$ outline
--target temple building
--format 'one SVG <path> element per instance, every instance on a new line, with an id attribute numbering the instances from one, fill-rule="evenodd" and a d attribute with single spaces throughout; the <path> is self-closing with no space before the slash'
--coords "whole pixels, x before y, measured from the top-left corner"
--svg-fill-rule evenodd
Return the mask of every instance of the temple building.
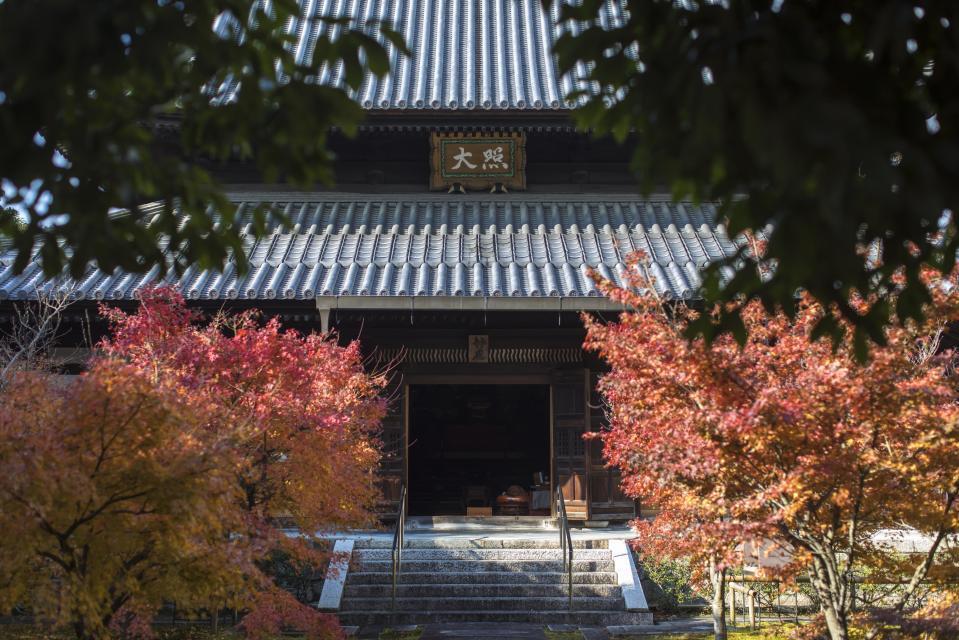
<path id="1" fill-rule="evenodd" d="M 620 492 L 618 474 L 604 464 L 599 443 L 581 437 L 603 427 L 603 404 L 593 389 L 604 364 L 583 349 L 582 312 L 613 319 L 619 308 L 596 290 L 595 277 L 622 284 L 629 253 L 645 251 L 660 294 L 681 300 L 695 296 L 702 266 L 736 252 L 712 206 L 670 202 L 669 195 L 641 197 L 629 166 L 630 148 L 576 129 L 565 96 L 576 84 L 558 73 L 550 50 L 558 31 L 538 0 L 352 0 L 348 2 L 302 2 L 305 12 L 342 12 L 353 17 L 394 21 L 414 55 L 393 55 L 390 75 L 368 78 L 354 96 L 369 113 L 356 138 L 334 135 L 331 144 L 337 156 L 335 188 L 304 192 L 260 181 L 253 166 L 238 162 L 214 168 L 241 213 L 264 201 L 284 214 L 285 222 L 275 217 L 262 237 L 247 236 L 250 270 L 240 277 L 230 263 L 221 272 L 188 268 L 183 275 L 102 273 L 94 268 L 72 286 L 67 340 L 80 345 L 101 300 L 132 308 L 139 288 L 165 282 L 177 287 L 193 306 L 205 310 L 257 308 L 300 331 L 336 331 L 342 341 L 359 338 L 372 366 L 395 365 L 391 411 L 383 427 L 387 453 L 381 472 L 385 513 L 395 513 L 403 485 L 407 488 L 409 516 L 553 515 L 552 491 L 561 486 L 570 519 L 593 522 L 626 521 L 643 506 Z M 13 276 L 13 255 L 0 255 L 0 312 L 9 322 L 12 305 L 63 284 L 45 282 L 38 262 Z M 296 28 L 299 49 L 308 57 L 318 23 L 304 19 Z M 338 84 L 343 69 L 328 68 L 317 79 Z"/>

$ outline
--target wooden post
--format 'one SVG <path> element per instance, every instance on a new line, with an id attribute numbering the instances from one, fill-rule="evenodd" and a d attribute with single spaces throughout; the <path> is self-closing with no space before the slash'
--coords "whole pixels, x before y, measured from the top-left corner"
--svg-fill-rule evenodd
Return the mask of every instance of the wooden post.
<path id="1" fill-rule="evenodd" d="M 757 615 L 757 628 L 761 627 L 762 615 L 762 603 L 761 599 L 757 593 L 756 603 Z"/>
<path id="2" fill-rule="evenodd" d="M 755 595 L 755 591 L 750 589 L 746 594 L 748 611 L 748 618 L 751 631 L 756 629 Z"/>
<path id="3" fill-rule="evenodd" d="M 731 585 L 727 585 L 726 604 L 729 610 L 727 617 L 728 618 L 727 622 L 731 624 L 732 622 L 733 609 L 732 602 L 733 592 L 731 588 L 730 589 Z"/>
<path id="4" fill-rule="evenodd" d="M 736 591 L 734 585 L 730 584 L 729 591 L 730 619 L 730 623 L 734 625 L 736 624 Z"/>

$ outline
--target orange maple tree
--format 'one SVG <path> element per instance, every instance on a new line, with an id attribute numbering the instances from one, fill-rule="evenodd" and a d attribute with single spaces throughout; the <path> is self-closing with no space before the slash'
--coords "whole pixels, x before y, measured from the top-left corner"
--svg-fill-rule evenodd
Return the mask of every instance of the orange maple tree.
<path id="1" fill-rule="evenodd" d="M 105 360 L 67 386 L 47 375 L 23 373 L 14 376 L 0 396 L 0 528 L 0 611 L 26 604 L 38 620 L 71 628 L 79 639 L 105 638 L 119 613 L 174 596 L 188 605 L 203 606 L 217 590 L 240 591 L 244 583 L 243 569 L 253 560 L 246 546 L 225 544 L 231 532 L 245 525 L 235 505 L 241 496 L 232 474 L 235 444 L 230 433 L 211 433 L 180 391 L 168 384 L 155 384 L 130 365 Z"/>
<path id="2" fill-rule="evenodd" d="M 74 518 L 63 526 L 98 541 L 99 546 L 80 545 L 80 555 L 99 558 L 139 527 L 158 539 L 149 548 L 163 548 L 171 562 L 158 567 L 148 586 L 133 576 L 121 584 L 106 574 L 96 574 L 101 588 L 64 590 L 64 569 L 44 553 L 24 553 L 8 546 L 0 552 L 19 559 L 22 566 L 42 567 L 39 580 L 48 591 L 70 601 L 70 606 L 47 607 L 51 598 L 38 598 L 37 581 L 21 575 L 17 589 L 0 589 L 0 604 L 11 605 L 30 594 L 30 605 L 62 622 L 70 622 L 81 637 L 99 637 L 121 621 L 148 618 L 165 598 L 188 608 L 236 607 L 247 611 L 241 624 L 249 636 L 259 639 L 293 626 L 315 638 L 339 633 L 335 619 L 303 604 L 277 583 L 292 574 L 326 568 L 330 555 L 323 534 L 334 529 L 371 524 L 371 510 L 377 495 L 371 476 L 379 460 L 378 426 L 386 405 L 378 395 L 386 379 L 364 372 L 358 343 L 341 346 L 331 337 L 284 331 L 275 319 L 261 324 L 254 314 L 219 315 L 202 322 L 173 290 L 161 288 L 145 291 L 134 314 L 103 308 L 113 327 L 87 372 L 71 385 L 23 383 L 3 395 L 3 402 L 42 422 L 44 428 L 21 432 L 24 443 L 37 444 L 42 467 L 18 454 L 23 448 L 4 436 L 4 453 L 33 472 L 22 474 L 18 484 L 0 480 L 4 522 L 17 522 L 24 539 L 35 541 L 39 548 L 58 544 L 65 528 L 48 528 L 36 513 L 43 508 Z M 106 459 L 123 472 L 113 483 L 119 492 L 138 485 L 140 471 L 151 469 L 170 490 L 169 512 L 138 514 L 126 505 L 76 513 L 77 506 L 91 501 L 69 477 L 89 472 L 76 464 L 56 464 L 66 443 L 53 437 L 60 425 L 78 432 L 74 455 L 84 457 L 87 445 L 96 452 L 104 419 L 71 412 L 116 405 L 140 407 L 137 393 L 147 395 L 155 414 L 120 422 L 130 438 L 106 439 L 110 452 Z M 166 464 L 165 459 L 188 445 L 206 466 Z M 163 446 L 142 447 L 137 434 L 162 430 Z M 194 556 L 204 560 L 205 573 L 174 560 Z M 52 502 L 50 508 L 34 503 L 23 490 L 34 491 Z M 178 485 L 193 482 L 197 490 L 174 490 Z M 110 517 L 134 518 L 137 526 Z M 51 397 L 57 409 L 40 406 Z M 96 495 L 113 495 L 97 485 Z M 155 495 L 146 477 L 149 500 Z"/>
<path id="3" fill-rule="evenodd" d="M 780 579 L 808 572 L 832 640 L 848 639 L 855 578 L 865 566 L 906 583 L 892 609 L 899 613 L 920 582 L 956 571 L 959 558 L 945 541 L 959 529 L 959 397 L 953 377 L 953 351 L 941 348 L 941 338 L 959 309 L 955 286 L 933 282 L 934 297 L 925 323 L 892 319 L 883 346 L 876 348 L 867 364 L 859 364 L 850 340 L 836 345 L 811 337 L 813 328 L 826 311 L 806 297 L 793 320 L 751 302 L 740 309 L 747 333 L 741 345 L 728 335 L 709 344 L 685 339 L 684 330 L 698 313 L 685 304 L 671 305 L 655 295 L 655 288 L 638 277 L 629 291 L 605 285 L 607 294 L 629 307 L 614 323 L 587 318 L 587 347 L 598 351 L 612 368 L 599 383 L 608 405 L 609 429 L 602 434 L 606 459 L 624 472 L 623 489 L 660 511 L 653 519 L 635 521 L 640 551 L 653 556 L 691 558 L 712 591 L 715 636 L 726 637 L 723 607 L 726 571 L 740 565 L 743 542 L 779 545 L 792 559 L 778 571 Z M 928 551 L 904 556 L 892 552 L 875 534 L 883 530 L 912 531 L 926 535 Z"/>

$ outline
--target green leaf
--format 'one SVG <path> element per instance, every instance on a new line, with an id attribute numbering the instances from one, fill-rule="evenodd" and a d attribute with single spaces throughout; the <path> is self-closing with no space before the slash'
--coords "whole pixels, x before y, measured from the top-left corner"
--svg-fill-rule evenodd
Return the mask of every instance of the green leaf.
<path id="1" fill-rule="evenodd" d="M 631 0 L 614 20 L 605 2 L 564 2 L 560 14 L 563 33 L 553 47 L 560 71 L 578 82 L 600 87 L 599 93 L 579 91 L 573 97 L 587 102 L 575 114 L 577 124 L 598 134 L 635 142 L 631 164 L 641 190 L 716 203 L 733 241 L 743 231 L 759 232 L 771 224 L 776 231 L 765 240 L 765 256 L 775 275 L 760 282 L 751 263 L 734 264 L 740 271 L 725 287 L 709 275 L 702 290 L 707 309 L 741 299 L 762 301 L 764 307 L 793 313 L 797 294 L 807 293 L 856 328 L 856 339 L 882 344 L 889 321 L 921 320 L 930 301 L 920 276 L 923 265 L 947 275 L 956 263 L 959 241 L 952 221 L 935 236 L 943 211 L 959 211 L 959 40 L 952 37 L 956 19 L 949 3 L 926 3 L 921 19 L 895 1 L 838 4 L 824 0 L 763 4 L 745 0 L 688 3 Z M 871 300 L 899 296 L 893 317 L 881 307 L 861 316 L 850 298 L 854 293 Z M 732 322 L 693 322 L 693 336 L 740 331 Z M 882 265 L 874 271 L 858 248 L 882 242 Z M 839 330 L 828 322 L 819 329 L 839 339 Z M 936 132 L 928 127 L 929 113 L 936 113 Z"/>
<path id="2" fill-rule="evenodd" d="M 0 219 L 0 233 L 11 239 L 18 273 L 27 266 L 36 248 L 45 273 L 55 275 L 65 267 L 77 278 L 87 272 L 92 262 L 108 273 L 117 267 L 143 273 L 154 266 L 182 268 L 187 264 L 219 268 L 231 255 L 241 271 L 246 267 L 237 226 L 213 224 L 213 215 L 232 215 L 222 186 L 207 167 L 226 160 L 249 160 L 265 178 L 280 178 L 300 186 L 332 183 L 332 154 L 325 145 L 331 129 L 353 133 L 364 113 L 341 88 L 319 87 L 310 78 L 322 64 L 343 64 L 348 86 L 358 87 L 367 72 L 387 73 L 389 59 L 382 41 L 393 45 L 401 56 L 408 52 L 399 34 L 388 25 L 357 25 L 350 17 L 324 18 L 310 70 L 297 64 L 292 45 L 296 35 L 286 27 L 302 10 L 297 0 L 274 0 L 269 6 L 244 0 L 161 2 L 154 0 L 108 0 L 80 5 L 53 0 L 0 3 L 0 56 L 9 62 L 0 73 L 0 179 L 18 189 L 36 189 L 45 204 L 16 198 L 9 203 L 22 208 L 31 223 L 19 226 Z M 137 212 L 141 205 L 156 201 L 165 203 L 148 230 L 137 216 L 119 217 L 108 213 L 120 209 Z M 234 27 L 218 33 L 211 29 L 223 11 L 237 17 Z M 331 43 L 327 26 L 340 25 L 343 37 Z M 211 91 L 232 90 L 229 101 L 211 99 Z M 67 165 L 50 162 L 54 147 L 68 159 Z M 43 131 L 44 146 L 33 141 L 37 131 Z M 199 157 L 213 161 L 203 165 L 186 160 Z M 160 249 L 161 242 L 174 249 L 168 253 Z"/>

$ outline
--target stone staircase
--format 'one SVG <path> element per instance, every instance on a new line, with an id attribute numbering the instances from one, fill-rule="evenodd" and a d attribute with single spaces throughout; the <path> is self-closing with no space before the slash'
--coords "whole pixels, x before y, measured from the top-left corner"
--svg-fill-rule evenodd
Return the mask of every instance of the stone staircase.
<path id="1" fill-rule="evenodd" d="M 395 610 L 391 609 L 391 550 L 389 540 L 356 540 L 339 610 L 343 625 L 414 624 L 445 622 L 519 622 L 574 623 L 587 625 L 646 624 L 653 622 L 649 612 L 627 612 L 611 553 L 605 540 L 574 541 L 573 584 L 573 609 L 569 610 L 567 583 L 558 540 L 471 536 L 462 538 L 408 538 L 404 552 Z"/>

